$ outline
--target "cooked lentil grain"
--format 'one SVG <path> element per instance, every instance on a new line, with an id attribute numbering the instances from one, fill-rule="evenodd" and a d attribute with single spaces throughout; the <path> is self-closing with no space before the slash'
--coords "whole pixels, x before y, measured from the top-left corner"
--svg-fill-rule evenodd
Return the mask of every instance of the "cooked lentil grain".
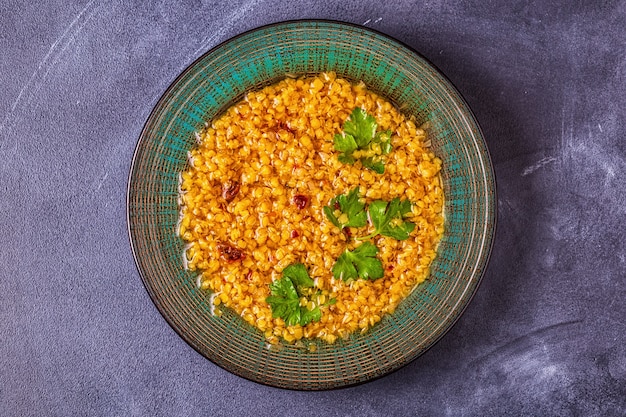
<path id="1" fill-rule="evenodd" d="M 188 269 L 200 271 L 199 286 L 213 292 L 213 305 L 227 306 L 264 333 L 270 343 L 275 344 L 281 339 L 292 342 L 305 338 L 319 338 L 331 343 L 356 331 L 365 331 L 379 321 L 384 314 L 393 312 L 399 303 L 418 284 L 425 280 L 443 232 L 443 193 L 439 175 L 442 161 L 429 150 L 426 131 L 397 111 L 390 103 L 360 84 L 353 84 L 330 72 L 307 78 L 289 78 L 249 94 L 219 117 L 200 135 L 198 146 L 190 152 L 189 167 L 181 175 L 181 215 L 179 233 L 188 244 L 185 255 Z M 346 193 L 358 185 L 365 201 L 398 197 L 412 201 L 413 209 L 408 218 L 417 225 L 407 241 L 381 236 L 374 238 L 385 272 L 385 277 L 373 281 L 358 280 L 347 283 L 333 278 L 331 270 L 335 261 L 345 249 L 354 249 L 356 243 L 349 236 L 369 234 L 368 228 L 341 231 L 324 217 L 323 208 L 336 195 Z M 322 320 L 303 326 L 286 326 L 282 318 L 274 318 L 266 299 L 271 281 L 280 278 L 284 267 L 297 262 L 303 262 L 326 300 L 334 297 L 337 303 L 322 307 Z M 357 105 L 375 117 L 380 130 L 391 130 L 393 150 L 385 159 L 385 173 L 381 175 L 365 169 L 357 162 L 353 165 L 341 164 L 333 147 L 333 136 L 341 131 L 344 122 Z"/>

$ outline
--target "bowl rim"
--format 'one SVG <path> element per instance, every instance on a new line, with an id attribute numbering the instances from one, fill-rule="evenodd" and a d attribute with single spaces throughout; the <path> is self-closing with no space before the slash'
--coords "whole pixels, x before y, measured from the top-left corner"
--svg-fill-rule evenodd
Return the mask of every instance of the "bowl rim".
<path id="1" fill-rule="evenodd" d="M 126 212 L 127 234 L 134 262 L 142 283 L 152 303 L 161 316 L 181 339 L 201 356 L 217 366 L 240 378 L 265 386 L 294 391 L 325 391 L 345 389 L 374 381 L 396 372 L 412 363 L 425 354 L 441 341 L 446 334 L 456 325 L 476 295 L 489 266 L 497 233 L 498 213 L 497 180 L 493 162 L 484 133 L 471 107 L 461 92 L 442 70 L 426 57 L 408 44 L 379 30 L 369 27 L 350 22 L 332 19 L 312 18 L 292 19 L 264 24 L 241 32 L 218 43 L 204 52 L 189 64 L 172 80 L 153 106 L 145 121 L 135 144 L 130 166 L 128 170 L 126 193 Z M 484 144 L 484 155 L 487 165 L 485 171 L 493 179 L 492 212 L 492 218 L 487 218 L 492 224 L 488 247 L 485 247 L 482 270 L 475 278 L 475 287 L 454 318 L 441 332 L 423 351 L 413 358 L 400 364 L 396 363 L 390 370 L 359 381 L 335 386 L 312 388 L 278 386 L 236 373 L 215 361 L 204 353 L 181 332 L 157 304 L 147 283 L 147 278 L 140 266 L 139 255 L 133 239 L 131 227 L 131 193 L 132 181 L 140 149 L 144 141 L 149 122 L 173 89 L 200 62 L 217 50 L 234 41 L 258 31 L 284 26 L 303 24 L 310 24 L 318 23 L 357 28 L 362 31 L 369 32 L 397 44 L 418 57 L 436 71 L 439 76 L 445 80 L 457 96 L 477 130 L 478 135 Z"/>

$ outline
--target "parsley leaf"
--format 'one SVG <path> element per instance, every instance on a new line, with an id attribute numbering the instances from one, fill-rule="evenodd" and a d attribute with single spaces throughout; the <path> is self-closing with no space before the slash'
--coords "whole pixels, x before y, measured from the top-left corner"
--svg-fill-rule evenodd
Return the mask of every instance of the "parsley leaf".
<path id="1" fill-rule="evenodd" d="M 364 203 L 360 201 L 359 187 L 357 186 L 346 195 L 339 195 L 335 197 L 330 201 L 329 206 L 324 206 L 323 210 L 327 218 L 336 226 L 342 229 L 346 227 L 361 227 L 367 225 L 367 216 Z M 335 213 L 339 210 L 340 214 Z"/>
<path id="2" fill-rule="evenodd" d="M 272 316 L 282 318 L 287 326 L 299 325 L 304 326 L 312 321 L 319 321 L 321 318 L 321 311 L 318 305 L 310 311 L 306 306 L 300 306 L 300 298 L 307 289 L 314 286 L 314 282 L 310 277 L 304 265 L 300 263 L 287 266 L 284 270 L 282 278 L 271 283 L 270 288 L 271 295 L 265 299 L 272 309 Z"/>
<path id="3" fill-rule="evenodd" d="M 380 174 L 384 173 L 384 163 L 381 156 L 387 154 L 392 150 L 391 139 L 391 131 L 385 131 L 375 132 L 378 126 L 374 117 L 368 114 L 363 109 L 356 107 L 343 125 L 344 132 L 334 135 L 334 144 L 335 150 L 339 151 L 338 160 L 343 163 L 352 164 L 358 160 L 360 160 L 363 166 Z"/>
<path id="4" fill-rule="evenodd" d="M 366 157 L 368 158 L 363 158 L 362 157 L 361 162 L 364 167 L 372 170 L 379 174 L 383 174 L 384 172 L 384 163 L 380 160 L 378 160 L 372 157 Z"/>
<path id="5" fill-rule="evenodd" d="M 317 306 L 312 310 L 308 310 L 307 308 L 301 307 L 301 313 L 300 324 L 304 326 L 306 324 L 307 324 L 311 322 L 316 322 L 320 320 L 322 315 L 321 310 L 319 306 Z"/>
<path id="6" fill-rule="evenodd" d="M 279 317 L 283 318 L 286 324 L 290 326 L 300 323 L 301 317 L 300 300 L 293 282 L 288 278 L 284 278 L 274 281 L 270 286 L 271 296 L 267 297 L 266 300 L 271 307 L 273 317 Z"/>
<path id="7" fill-rule="evenodd" d="M 339 278 L 345 281 L 359 278 L 375 280 L 382 277 L 384 273 L 382 262 L 376 256 L 378 248 L 370 242 L 365 242 L 352 251 L 346 250 L 340 255 L 332 269 L 333 274 L 335 278 Z"/>
<path id="8" fill-rule="evenodd" d="M 381 200 L 376 200 L 369 204 L 368 209 L 369 218 L 375 228 L 374 232 L 367 236 L 357 239 L 364 240 L 373 237 L 379 234 L 386 236 L 392 237 L 398 240 L 404 240 L 408 239 L 409 235 L 415 228 L 415 224 L 404 220 L 404 216 L 411 211 L 411 203 L 407 200 L 401 200 L 397 197 L 388 202 Z"/>
<path id="9" fill-rule="evenodd" d="M 342 153 L 338 157 L 339 161 L 343 163 L 349 164 L 353 164 L 356 160 L 351 154 L 359 148 L 353 136 L 348 134 L 341 135 L 337 133 L 334 138 L 334 149 Z"/>
<path id="10" fill-rule="evenodd" d="M 356 107 L 348 118 L 344 123 L 344 132 L 348 135 L 353 136 L 358 147 L 362 149 L 367 147 L 374 137 L 376 132 L 377 124 L 375 118 L 365 112 L 362 108 Z"/>
<path id="11" fill-rule="evenodd" d="M 305 266 L 301 263 L 292 264 L 284 268 L 282 272 L 283 277 L 289 278 L 292 282 L 297 288 L 306 288 L 314 286 L 314 281 L 310 277 L 307 271 Z"/>
<path id="12" fill-rule="evenodd" d="M 382 155 L 386 155 L 390 153 L 392 149 L 391 140 L 391 131 L 387 130 L 385 131 L 381 131 L 377 132 L 373 139 L 373 143 L 378 144 L 380 147 Z"/>

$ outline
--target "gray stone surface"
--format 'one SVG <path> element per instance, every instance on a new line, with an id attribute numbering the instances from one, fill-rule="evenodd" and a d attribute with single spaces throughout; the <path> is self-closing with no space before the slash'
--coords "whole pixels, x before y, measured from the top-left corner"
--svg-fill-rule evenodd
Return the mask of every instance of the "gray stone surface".
<path id="1" fill-rule="evenodd" d="M 622 416 L 626 414 L 626 138 L 626 1 L 411 1 L 407 0 L 279 1 L 253 0 L 242 2 L 192 1 L 184 2 L 62 1 L 36 2 L 5 0 L 0 6 L 0 380 L 0 416 L 170 416 L 227 415 L 258 416 L 366 416 L 463 415 Z M 262 386 L 231 374 L 209 362 L 184 343 L 158 314 L 142 285 L 129 248 L 125 221 L 126 178 L 137 137 L 153 105 L 173 79 L 202 52 L 238 33 L 274 21 L 312 17 L 343 20 L 376 28 L 414 47 L 437 65 L 457 86 L 473 108 L 487 138 L 496 171 L 499 196 L 499 224 L 492 259 L 478 293 L 462 318 L 436 346 L 406 367 L 382 379 L 348 389 L 320 392 L 293 392 Z"/>

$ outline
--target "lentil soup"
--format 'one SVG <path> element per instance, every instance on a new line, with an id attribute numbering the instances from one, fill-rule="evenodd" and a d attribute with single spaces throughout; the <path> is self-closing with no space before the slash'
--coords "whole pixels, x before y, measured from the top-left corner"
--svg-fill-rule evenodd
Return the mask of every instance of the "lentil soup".
<path id="1" fill-rule="evenodd" d="M 426 128 L 418 126 L 362 83 L 352 83 L 330 72 L 311 77 L 289 78 L 255 92 L 251 92 L 213 121 L 198 136 L 198 146 L 189 152 L 189 165 L 181 175 L 179 201 L 181 209 L 179 233 L 187 244 L 184 256 L 187 268 L 198 271 L 198 286 L 211 292 L 214 311 L 218 316 L 223 305 L 230 308 L 263 333 L 270 344 L 319 338 L 329 343 L 358 331 L 364 332 L 394 310 L 415 286 L 426 280 L 444 229 L 444 198 L 440 176 L 441 160 L 431 152 Z M 415 225 L 404 241 L 376 233 L 370 217 L 364 227 L 337 227 L 323 211 L 331 201 L 358 188 L 361 204 L 398 198 L 410 202 L 410 210 L 403 218 Z M 356 107 L 373 116 L 380 129 L 390 132 L 391 151 L 384 156 L 384 172 L 380 174 L 364 167 L 359 160 L 353 163 L 341 162 L 333 138 L 342 132 L 344 124 Z M 270 286 L 281 278 L 285 268 L 302 263 L 313 281 L 314 297 L 301 297 L 301 305 L 320 309 L 321 317 L 306 324 L 287 325 L 284 319 L 276 316 L 267 300 L 272 294 Z M 376 279 L 342 279 L 333 274 L 334 265 L 343 252 L 365 245 L 365 238 L 378 249 L 376 255 L 385 273 Z"/>

